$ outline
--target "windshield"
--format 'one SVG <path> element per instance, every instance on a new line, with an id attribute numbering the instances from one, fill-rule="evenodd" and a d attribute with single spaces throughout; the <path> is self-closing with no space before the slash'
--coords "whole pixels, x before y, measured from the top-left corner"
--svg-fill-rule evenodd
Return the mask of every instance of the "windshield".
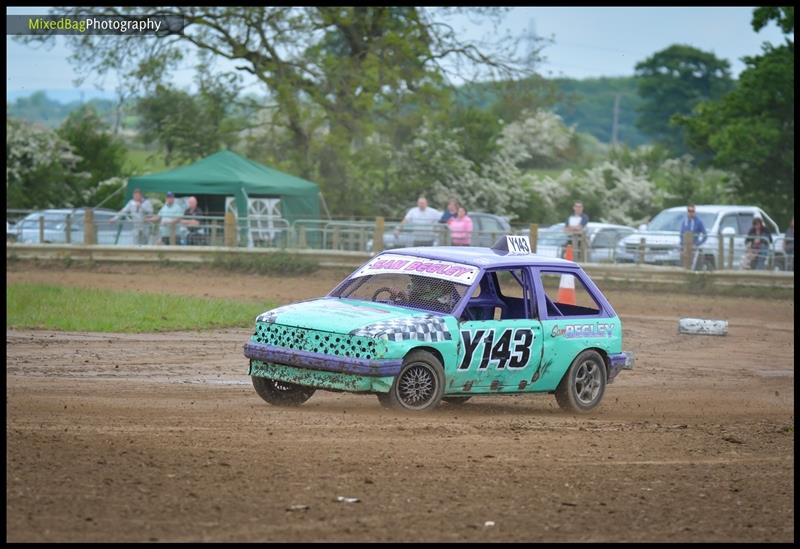
<path id="1" fill-rule="evenodd" d="M 658 214 L 647 226 L 647 231 L 664 231 L 679 232 L 681 224 L 687 215 L 685 210 L 665 210 Z M 707 231 L 711 229 L 717 214 L 708 212 L 697 212 L 697 217 L 701 220 Z"/>
<path id="2" fill-rule="evenodd" d="M 43 216 L 45 229 L 61 229 L 66 223 L 66 213 L 46 213 L 36 212 L 31 214 L 30 214 L 21 221 L 19 225 L 26 229 L 35 228 L 39 226 L 39 218 Z"/>
<path id="3" fill-rule="evenodd" d="M 335 294 L 337 297 L 384 303 L 435 312 L 451 314 L 464 296 L 469 287 L 469 285 L 418 274 L 394 273 L 384 273 L 353 278 Z"/>

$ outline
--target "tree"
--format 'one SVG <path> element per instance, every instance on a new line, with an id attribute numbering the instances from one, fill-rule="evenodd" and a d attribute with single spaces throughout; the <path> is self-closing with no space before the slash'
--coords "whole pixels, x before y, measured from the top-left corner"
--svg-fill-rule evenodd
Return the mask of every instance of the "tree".
<path id="1" fill-rule="evenodd" d="M 690 115 L 679 117 L 677 122 L 686 129 L 689 146 L 698 153 L 712 156 L 712 165 L 734 172 L 738 177 L 732 184 L 739 199 L 760 205 L 773 215 L 779 223 L 786 224 L 793 214 L 794 198 L 794 69 L 793 30 L 793 8 L 768 7 L 755 9 L 752 23 L 754 30 L 759 30 L 771 19 L 775 20 L 787 35 L 785 43 L 779 46 L 765 44 L 762 48 L 762 55 L 743 58 L 747 68 L 741 73 L 737 88 L 718 100 L 699 103 Z"/>
<path id="2" fill-rule="evenodd" d="M 100 184 L 113 178 L 121 178 L 125 176 L 126 147 L 120 140 L 114 137 L 93 107 L 85 106 L 70 114 L 57 131 L 58 135 L 68 143 L 79 158 L 75 167 L 83 176 L 66 177 L 65 182 L 71 189 L 73 206 L 93 206 L 99 203 L 116 189 L 112 186 Z M 108 205 L 122 207 L 122 194 L 116 200 Z"/>
<path id="3" fill-rule="evenodd" d="M 728 62 L 718 58 L 712 54 L 687 45 L 672 45 L 637 64 L 635 68 L 635 76 L 638 82 L 638 92 L 643 101 L 638 110 L 637 127 L 650 136 L 656 141 L 666 146 L 675 153 L 682 154 L 686 149 L 684 144 L 682 128 L 671 123 L 672 116 L 689 114 L 700 101 L 717 99 L 730 90 L 733 84 L 730 75 Z"/>
<path id="4" fill-rule="evenodd" d="M 69 36 L 73 60 L 84 74 L 113 71 L 129 77 L 132 85 L 153 85 L 191 51 L 207 51 L 216 59 L 233 60 L 237 71 L 251 74 L 262 83 L 276 107 L 270 121 L 285 130 L 287 158 L 299 176 L 319 180 L 333 208 L 347 214 L 356 192 L 348 173 L 358 149 L 382 124 L 384 130 L 396 114 L 434 103 L 446 94 L 447 78 L 454 70 L 464 75 L 469 67 L 491 77 L 522 74 L 525 68 L 513 59 L 514 43 L 499 43 L 491 49 L 470 42 L 436 16 L 441 12 L 453 11 L 400 6 L 388 7 L 179 7 L 154 10 L 147 8 L 70 8 L 67 15 L 161 15 L 182 17 L 185 25 L 182 29 L 170 28 L 165 35 L 154 39 L 124 39 L 108 36 Z M 503 12 L 494 8 L 473 8 L 487 20 Z M 49 40 L 41 37 L 26 37 L 22 40 Z"/>

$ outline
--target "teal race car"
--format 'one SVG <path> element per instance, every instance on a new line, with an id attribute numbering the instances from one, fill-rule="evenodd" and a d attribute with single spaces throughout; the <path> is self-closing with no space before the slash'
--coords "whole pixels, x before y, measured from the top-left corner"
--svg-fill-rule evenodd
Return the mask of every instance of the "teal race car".
<path id="1" fill-rule="evenodd" d="M 622 369 L 633 369 L 633 354 L 623 352 L 621 323 L 615 311 L 581 267 L 574 262 L 531 254 L 527 237 L 504 236 L 491 248 L 467 247 L 423 247 L 396 249 L 377 255 L 346 278 L 325 297 L 280 307 L 257 316 L 255 332 L 243 348 L 249 362 L 249 374 L 258 395 L 272 405 L 295 406 L 307 401 L 317 389 L 375 394 L 383 406 L 415 411 L 431 410 L 443 401 L 452 405 L 462 404 L 473 396 L 531 393 L 553 393 L 560 407 L 571 412 L 589 412 L 601 402 L 606 388 Z"/>

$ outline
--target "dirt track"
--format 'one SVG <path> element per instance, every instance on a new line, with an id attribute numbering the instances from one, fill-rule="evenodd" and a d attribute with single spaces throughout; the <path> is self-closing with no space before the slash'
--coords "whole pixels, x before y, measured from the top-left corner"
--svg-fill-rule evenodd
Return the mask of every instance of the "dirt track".
<path id="1" fill-rule="evenodd" d="M 588 417 L 560 413 L 552 396 L 478 397 L 461 408 L 442 407 L 430 415 L 400 415 L 383 410 L 374 397 L 319 392 L 302 408 L 286 411 L 261 402 L 250 385 L 241 349 L 250 329 L 133 335 L 64 333 L 28 330 L 7 330 L 7 541 L 71 540 L 531 540 L 793 541 L 794 533 L 794 302 L 611 292 L 608 297 L 623 319 L 625 347 L 637 354 L 637 370 L 622 373 L 608 389 L 603 405 Z M 55 271 L 25 264 L 11 264 L 6 281 L 35 281 L 92 287 L 110 287 L 230 297 L 270 299 L 283 303 L 325 293 L 342 275 L 334 272 L 293 280 L 145 267 L 106 267 L 84 270 Z M 677 319 L 684 316 L 728 319 L 731 331 L 727 337 L 677 335 Z M 357 504 L 336 502 L 337 496 L 359 497 Z"/>

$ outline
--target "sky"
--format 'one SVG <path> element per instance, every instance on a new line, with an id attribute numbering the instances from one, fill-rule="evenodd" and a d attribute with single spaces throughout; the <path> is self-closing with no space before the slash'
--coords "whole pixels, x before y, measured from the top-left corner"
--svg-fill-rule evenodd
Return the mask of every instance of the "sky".
<path id="1" fill-rule="evenodd" d="M 763 42 L 782 43 L 783 35 L 776 25 L 771 24 L 756 34 L 751 27 L 752 7 L 663 8 L 639 7 L 514 7 L 509 10 L 498 30 L 501 34 L 520 35 L 531 32 L 554 41 L 542 50 L 545 59 L 538 69 L 543 76 L 578 78 L 633 75 L 635 64 L 656 52 L 677 43 L 690 45 L 730 61 L 732 74 L 735 78 L 744 68 L 742 56 L 759 54 Z M 7 36 L 7 101 L 40 89 L 53 90 L 60 100 L 112 96 L 116 79 L 111 76 L 90 80 L 78 88 L 74 85 L 75 73 L 67 59 L 69 53 L 62 42 L 52 49 L 23 45 Z M 448 20 L 463 36 L 476 40 L 493 36 L 496 31 L 459 15 Z M 175 74 L 172 81 L 175 86 L 192 89 L 193 71 L 189 65 Z M 47 14 L 48 8 L 9 8 L 7 14 Z M 259 85 L 253 80 L 251 89 L 257 91 Z"/>

